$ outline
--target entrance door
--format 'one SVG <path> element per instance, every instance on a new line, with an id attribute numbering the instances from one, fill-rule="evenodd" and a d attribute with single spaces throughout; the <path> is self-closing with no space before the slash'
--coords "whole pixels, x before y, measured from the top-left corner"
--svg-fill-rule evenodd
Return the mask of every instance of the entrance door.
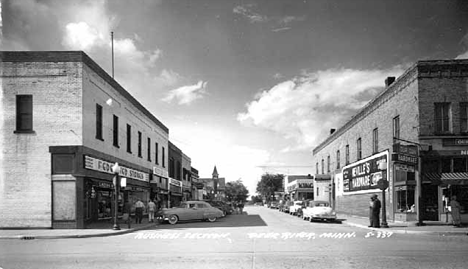
<path id="1" fill-rule="evenodd" d="M 422 186 L 422 204 L 423 220 L 434 221 L 438 221 L 439 219 L 438 208 L 438 186 L 434 185 L 430 185 L 424 184 Z"/>

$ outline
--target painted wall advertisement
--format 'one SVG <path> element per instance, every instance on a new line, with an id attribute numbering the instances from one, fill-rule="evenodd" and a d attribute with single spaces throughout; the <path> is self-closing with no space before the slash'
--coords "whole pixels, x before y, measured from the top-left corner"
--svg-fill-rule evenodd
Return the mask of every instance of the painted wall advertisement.
<path id="1" fill-rule="evenodd" d="M 388 181 L 388 151 L 379 153 L 357 162 L 346 166 L 343 169 L 343 193 L 365 192 L 373 190 L 379 190 L 379 180 L 383 178 L 385 173 L 385 177 Z M 380 163 L 386 163 L 386 170 L 382 170 L 378 167 Z"/>

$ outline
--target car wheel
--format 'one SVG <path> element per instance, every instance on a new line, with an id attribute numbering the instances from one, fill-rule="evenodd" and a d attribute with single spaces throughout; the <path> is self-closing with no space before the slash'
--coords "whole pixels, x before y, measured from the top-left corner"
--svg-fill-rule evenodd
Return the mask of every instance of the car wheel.
<path id="1" fill-rule="evenodd" d="M 309 219 L 310 222 L 313 222 L 313 218 L 311 216 Z"/>
<path id="2" fill-rule="evenodd" d="M 178 216 L 173 214 L 174 215 L 170 215 L 168 218 L 168 222 L 173 225 L 177 223 L 179 219 Z"/>
<path id="3" fill-rule="evenodd" d="M 214 222 L 218 219 L 215 217 L 209 217 L 208 220 L 210 222 Z"/>
<path id="4" fill-rule="evenodd" d="M 224 210 L 223 213 L 222 217 L 225 217 L 227 214 L 226 210 L 225 212 Z"/>

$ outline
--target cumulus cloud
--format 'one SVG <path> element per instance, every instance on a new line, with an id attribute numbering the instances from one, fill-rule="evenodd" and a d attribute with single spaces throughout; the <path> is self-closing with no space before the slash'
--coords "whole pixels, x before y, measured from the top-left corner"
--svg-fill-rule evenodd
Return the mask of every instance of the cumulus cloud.
<path id="1" fill-rule="evenodd" d="M 468 59 L 468 51 L 466 51 L 466 52 L 457 56 L 456 59 Z"/>
<path id="2" fill-rule="evenodd" d="M 166 96 L 162 100 L 169 103 L 173 100 L 177 100 L 179 105 L 187 105 L 198 99 L 203 98 L 203 96 L 206 92 L 205 90 L 207 83 L 208 82 L 199 81 L 197 84 L 193 85 L 189 85 L 180 87 L 176 89 L 169 91 Z"/>
<path id="3" fill-rule="evenodd" d="M 399 66 L 386 70 L 369 70 L 333 69 L 311 73 L 305 73 L 293 79 L 279 83 L 270 89 L 262 91 L 254 100 L 246 105 L 247 111 L 243 113 L 239 113 L 237 118 L 239 122 L 256 126 L 277 132 L 289 139 L 293 139 L 296 143 L 295 150 L 311 148 L 321 141 L 328 133 L 330 128 L 338 128 L 349 119 L 349 115 L 353 115 L 381 91 L 386 77 L 390 75 L 398 75 L 403 73 L 404 68 Z M 289 147 L 286 151 L 291 151 Z"/>
<path id="4" fill-rule="evenodd" d="M 160 72 L 159 78 L 164 84 L 168 86 L 172 86 L 174 85 L 182 79 L 182 76 L 172 70 L 168 70 L 164 69 Z"/>
<path id="5" fill-rule="evenodd" d="M 255 6 L 251 5 L 247 5 L 245 6 L 236 6 L 233 10 L 234 13 L 239 14 L 243 16 L 248 19 L 251 23 L 264 22 L 268 21 L 268 17 L 255 12 L 251 9 Z"/>

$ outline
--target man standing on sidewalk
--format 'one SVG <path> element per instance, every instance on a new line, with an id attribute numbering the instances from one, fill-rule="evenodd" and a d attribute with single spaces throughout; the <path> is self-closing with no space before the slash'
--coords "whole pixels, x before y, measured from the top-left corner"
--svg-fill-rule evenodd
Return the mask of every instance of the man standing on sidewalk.
<path id="1" fill-rule="evenodd" d="M 371 197 L 372 203 L 373 201 L 372 212 L 372 222 L 371 226 L 375 228 L 380 228 L 380 215 L 381 203 L 376 194 L 373 194 Z"/>
<path id="2" fill-rule="evenodd" d="M 140 198 L 139 198 L 135 204 L 135 208 L 136 222 L 137 224 L 141 224 L 143 216 L 144 205 Z"/>
<path id="3" fill-rule="evenodd" d="M 148 215 L 149 219 L 148 222 L 154 222 L 154 216 L 156 209 L 156 205 L 153 201 L 149 200 L 148 205 Z"/>

